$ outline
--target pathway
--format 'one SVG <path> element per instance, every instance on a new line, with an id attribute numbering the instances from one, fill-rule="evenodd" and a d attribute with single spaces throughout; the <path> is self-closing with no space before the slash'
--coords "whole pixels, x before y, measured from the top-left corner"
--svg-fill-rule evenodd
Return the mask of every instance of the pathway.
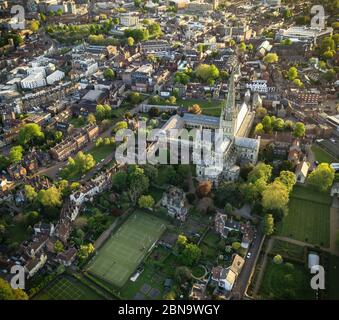
<path id="1" fill-rule="evenodd" d="M 260 289 L 261 284 L 264 276 L 267 262 L 268 258 L 268 254 L 272 249 L 274 240 L 272 236 L 268 241 L 264 256 L 262 262 L 260 269 L 255 285 L 252 296 L 255 297 L 257 296 Z"/>

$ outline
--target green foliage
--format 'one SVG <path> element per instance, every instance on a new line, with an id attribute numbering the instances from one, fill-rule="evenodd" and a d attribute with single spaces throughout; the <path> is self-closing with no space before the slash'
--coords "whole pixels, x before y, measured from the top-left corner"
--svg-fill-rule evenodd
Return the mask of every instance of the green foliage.
<path id="1" fill-rule="evenodd" d="M 54 245 L 54 251 L 57 253 L 63 252 L 64 250 L 64 246 L 60 240 L 57 240 Z"/>
<path id="2" fill-rule="evenodd" d="M 29 123 L 24 126 L 24 127 L 20 129 L 18 137 L 18 142 L 23 146 L 33 143 L 42 139 L 44 139 L 44 134 L 41 130 L 41 127 L 37 124 L 33 123 Z"/>
<path id="3" fill-rule="evenodd" d="M 138 204 L 140 208 L 147 208 L 145 209 L 152 208 L 154 206 L 155 202 L 152 196 L 150 195 L 144 195 L 140 197 L 138 201 Z"/>
<path id="4" fill-rule="evenodd" d="M 28 300 L 28 296 L 27 295 L 22 289 L 13 289 L 9 283 L 5 280 L 1 278 L 0 279 L 0 300 Z"/>
<path id="5" fill-rule="evenodd" d="M 321 163 L 316 167 L 308 177 L 307 182 L 312 185 L 320 191 L 327 191 L 332 184 L 335 176 L 335 170 L 327 163 Z"/>
<path id="6" fill-rule="evenodd" d="M 263 58 L 263 62 L 269 64 L 270 64 L 278 62 L 279 58 L 277 54 L 275 53 L 267 53 L 265 57 Z"/>
<path id="7" fill-rule="evenodd" d="M 274 219 L 272 214 L 266 214 L 264 218 L 264 230 L 265 234 L 269 236 L 269 235 L 273 234 L 274 230 Z"/>
<path id="8" fill-rule="evenodd" d="M 200 64 L 195 71 L 195 75 L 200 79 L 206 83 L 209 80 L 215 80 L 215 79 L 219 78 L 219 71 L 217 67 L 213 64 L 212 65 L 204 64 Z"/>
<path id="9" fill-rule="evenodd" d="M 37 199 L 38 194 L 37 193 L 34 188 L 30 185 L 25 185 L 24 187 L 24 191 L 26 199 L 31 202 L 32 202 Z"/>
<path id="10" fill-rule="evenodd" d="M 293 134 L 295 137 L 300 138 L 304 136 L 306 131 L 305 125 L 303 123 L 299 122 L 298 121 L 295 125 L 294 129 Z"/>
<path id="11" fill-rule="evenodd" d="M 111 68 L 107 68 L 104 72 L 104 76 L 106 79 L 113 80 L 115 78 L 115 74 L 113 70 Z"/>
<path id="12" fill-rule="evenodd" d="M 283 259 L 281 255 L 275 255 L 273 259 L 273 262 L 276 264 L 281 264 L 283 261 Z"/>
<path id="13" fill-rule="evenodd" d="M 17 145 L 19 146 L 15 146 L 10 149 L 9 158 L 10 162 L 15 164 L 20 162 L 22 160 L 23 156 L 23 151 L 24 151 L 21 145 Z"/>
<path id="14" fill-rule="evenodd" d="M 288 79 L 292 81 L 296 79 L 298 76 L 298 71 L 295 67 L 291 67 L 288 72 Z"/>
<path id="15" fill-rule="evenodd" d="M 83 174 L 86 173 L 95 166 L 96 162 L 91 154 L 86 154 L 81 151 L 79 152 L 78 152 L 75 158 L 69 157 L 68 159 L 68 163 L 62 173 L 62 176 L 67 178 L 68 176 L 73 177 L 79 174 Z"/>
<path id="16" fill-rule="evenodd" d="M 97 119 L 101 121 L 105 119 L 107 119 L 111 117 L 111 112 L 112 110 L 110 106 L 108 105 L 97 105 L 96 108 L 96 115 Z"/>
<path id="17" fill-rule="evenodd" d="M 41 204 L 42 205 L 46 207 L 57 207 L 61 206 L 61 194 L 60 190 L 55 187 L 49 187 L 51 188 L 45 190 L 43 189 L 38 192 L 37 198 L 38 200 Z"/>

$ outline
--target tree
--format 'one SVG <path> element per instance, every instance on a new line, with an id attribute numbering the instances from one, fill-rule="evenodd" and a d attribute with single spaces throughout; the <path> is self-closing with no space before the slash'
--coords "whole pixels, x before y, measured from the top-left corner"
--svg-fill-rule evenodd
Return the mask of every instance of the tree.
<path id="1" fill-rule="evenodd" d="M 191 271 L 188 267 L 184 266 L 180 266 L 175 269 L 175 276 L 177 280 L 177 282 L 181 284 L 186 282 L 187 281 L 191 279 L 192 275 Z"/>
<path id="2" fill-rule="evenodd" d="M 325 74 L 323 76 L 326 81 L 331 82 L 335 80 L 335 77 L 336 73 L 334 69 L 331 69 L 327 70 Z"/>
<path id="3" fill-rule="evenodd" d="M 268 182 L 269 178 L 270 179 L 272 172 L 272 166 L 266 164 L 262 162 L 259 162 L 248 175 L 248 181 L 253 183 L 260 179 L 263 179 L 263 181 Z"/>
<path id="4" fill-rule="evenodd" d="M 150 182 L 155 182 L 157 180 L 158 176 L 158 170 L 155 166 L 148 164 L 147 164 L 143 166 L 144 172 L 144 173 L 148 178 Z"/>
<path id="5" fill-rule="evenodd" d="M 26 199 L 31 202 L 32 202 L 37 199 L 37 195 L 38 195 L 34 188 L 30 185 L 25 185 L 24 187 L 24 191 Z"/>
<path id="6" fill-rule="evenodd" d="M 267 64 L 272 64 L 278 62 L 279 58 L 277 54 L 275 53 L 267 53 L 265 57 L 263 58 L 263 62 Z"/>
<path id="7" fill-rule="evenodd" d="M 276 178 L 275 181 L 279 181 L 284 184 L 287 188 L 289 192 L 291 192 L 293 188 L 293 187 L 296 183 L 296 178 L 294 173 L 290 171 L 281 171 L 279 177 Z"/>
<path id="8" fill-rule="evenodd" d="M 127 178 L 128 180 L 128 176 L 126 172 L 124 171 L 120 171 L 113 175 L 112 180 L 112 185 L 114 190 L 118 192 L 121 192 L 126 190 L 128 185 Z"/>
<path id="9" fill-rule="evenodd" d="M 275 255 L 273 258 L 273 262 L 276 264 L 281 264 L 283 261 L 283 259 L 281 255 Z"/>
<path id="10" fill-rule="evenodd" d="M 327 163 L 321 163 L 314 169 L 308 177 L 308 183 L 312 185 L 320 191 L 324 191 L 323 192 L 327 191 L 332 184 L 335 176 L 335 170 Z"/>
<path id="11" fill-rule="evenodd" d="M 267 115 L 267 109 L 263 107 L 258 107 L 256 110 L 256 115 L 260 118 L 262 119 L 263 118 Z"/>
<path id="12" fill-rule="evenodd" d="M 57 253 L 63 252 L 64 250 L 64 246 L 60 240 L 57 240 L 54 245 L 54 251 Z"/>
<path id="13" fill-rule="evenodd" d="M 177 242 L 175 243 L 177 243 L 179 247 L 184 248 L 188 242 L 187 237 L 184 235 L 179 234 L 178 237 Z"/>
<path id="14" fill-rule="evenodd" d="M 188 108 L 188 112 L 191 113 L 196 114 L 200 114 L 201 112 L 201 108 L 198 104 L 194 104 Z"/>
<path id="15" fill-rule="evenodd" d="M 232 249 L 236 251 L 240 249 L 241 245 L 239 242 L 233 242 L 232 245 Z"/>
<path id="16" fill-rule="evenodd" d="M 184 72 L 176 72 L 174 76 L 174 83 L 180 83 L 184 85 L 188 84 L 190 80 L 190 76 Z"/>
<path id="17" fill-rule="evenodd" d="M 112 111 L 110 106 L 108 105 L 97 105 L 96 108 L 96 115 L 99 120 L 101 120 L 106 119 L 111 117 L 111 111 Z"/>
<path id="18" fill-rule="evenodd" d="M 295 67 L 291 67 L 288 72 L 288 76 L 287 74 L 289 80 L 293 81 L 294 80 L 298 77 L 298 71 Z"/>
<path id="19" fill-rule="evenodd" d="M 0 300 L 28 300 L 28 295 L 21 289 L 13 289 L 9 283 L 7 281 L 0 277 Z"/>
<path id="20" fill-rule="evenodd" d="M 104 76 L 106 79 L 113 80 L 115 78 L 115 74 L 113 70 L 111 68 L 107 68 L 104 72 Z"/>
<path id="21" fill-rule="evenodd" d="M 40 26 L 40 25 L 39 21 L 35 20 L 32 20 L 29 24 L 29 29 L 34 33 L 38 31 Z"/>
<path id="22" fill-rule="evenodd" d="M 38 139 L 43 139 L 45 134 L 41 131 L 41 127 L 37 124 L 33 123 L 29 123 L 19 130 L 18 140 L 21 145 L 24 146 L 31 143 L 32 141 L 36 141 Z"/>
<path id="23" fill-rule="evenodd" d="M 289 193 L 287 188 L 284 184 L 279 181 L 275 180 L 273 183 L 269 184 L 263 192 L 262 195 L 262 205 L 265 210 L 286 210 L 289 200 Z"/>
<path id="24" fill-rule="evenodd" d="M 295 137 L 300 138 L 304 136 L 306 131 L 305 125 L 303 123 L 299 122 L 298 121 L 295 125 L 294 129 L 293 134 Z"/>
<path id="25" fill-rule="evenodd" d="M 138 204 L 140 208 L 146 208 L 148 209 L 153 207 L 155 203 L 155 202 L 152 196 L 150 195 L 144 195 L 140 197 L 138 201 Z"/>
<path id="26" fill-rule="evenodd" d="M 94 114 L 92 113 L 90 113 L 87 118 L 87 122 L 91 124 L 95 124 L 96 122 L 96 118 Z"/>
<path id="27" fill-rule="evenodd" d="M 129 37 L 128 36 L 127 41 L 128 46 L 132 47 L 134 44 L 134 38 L 133 37 Z"/>
<path id="28" fill-rule="evenodd" d="M 255 134 L 257 135 L 262 134 L 265 132 L 264 129 L 263 125 L 262 123 L 258 123 L 255 128 L 254 133 Z"/>
<path id="29" fill-rule="evenodd" d="M 210 79 L 215 80 L 213 79 L 217 79 L 219 76 L 219 71 L 217 67 L 213 64 L 212 65 L 204 64 L 200 64 L 197 68 L 195 72 L 196 76 L 202 80 L 202 81 L 206 82 Z"/>
<path id="30" fill-rule="evenodd" d="M 47 207 L 59 207 L 61 204 L 61 194 L 60 190 L 55 187 L 49 187 L 51 188 L 45 190 L 43 189 L 38 192 L 37 200 L 44 206 Z"/>
<path id="31" fill-rule="evenodd" d="M 292 16 L 293 15 L 291 9 L 288 8 L 284 10 L 283 15 L 285 19 L 290 19 Z"/>
<path id="32" fill-rule="evenodd" d="M 78 256 L 82 261 L 87 259 L 94 251 L 95 249 L 93 245 L 93 244 L 90 243 L 86 245 L 81 245 L 79 250 L 78 252 Z"/>
<path id="33" fill-rule="evenodd" d="M 133 105 L 135 105 L 139 103 L 140 103 L 141 99 L 140 93 L 136 92 L 133 92 L 129 94 L 129 99 Z"/>
<path id="34" fill-rule="evenodd" d="M 276 118 L 273 124 L 273 126 L 274 130 L 278 131 L 282 131 L 284 128 L 284 120 L 280 118 Z"/>
<path id="35" fill-rule="evenodd" d="M 209 195 L 212 189 L 212 183 L 209 181 L 200 181 L 196 192 L 199 197 L 201 198 L 205 197 Z"/>
<path id="36" fill-rule="evenodd" d="M 90 154 L 86 154 L 81 151 L 79 151 L 74 159 L 71 157 L 68 158 L 68 163 L 66 167 L 63 171 L 63 176 L 67 176 L 71 174 L 74 175 L 79 174 L 83 174 L 87 172 L 94 167 L 96 163 L 92 155 Z"/>
<path id="37" fill-rule="evenodd" d="M 134 6 L 137 8 L 139 8 L 141 4 L 141 0 L 134 0 Z"/>
<path id="38" fill-rule="evenodd" d="M 63 11 L 61 8 L 56 11 L 56 15 L 60 17 L 61 15 L 62 17 Z"/>
<path id="39" fill-rule="evenodd" d="M 120 130 L 127 129 L 128 129 L 128 123 L 125 121 L 120 121 L 116 123 L 113 130 L 115 131 L 113 132 L 116 132 Z"/>
<path id="40" fill-rule="evenodd" d="M 39 212 L 35 211 L 31 211 L 27 214 L 26 219 L 26 221 L 28 225 L 32 226 L 36 223 L 38 222 L 40 217 Z"/>
<path id="41" fill-rule="evenodd" d="M 231 214 L 233 210 L 233 208 L 231 204 L 230 203 L 226 203 L 224 210 L 226 214 Z"/>
<path id="42" fill-rule="evenodd" d="M 294 85 L 300 88 L 301 86 L 302 88 L 303 84 L 300 79 L 294 79 L 293 82 Z"/>
<path id="43" fill-rule="evenodd" d="M 23 156 L 23 151 L 24 151 L 21 145 L 17 145 L 19 146 L 15 146 L 10 149 L 9 158 L 10 162 L 14 164 L 18 163 L 22 160 Z"/>
<path id="44" fill-rule="evenodd" d="M 143 194 L 148 191 L 149 185 L 149 179 L 144 174 L 144 170 L 141 168 L 137 166 L 133 166 L 130 170 L 128 177 L 129 185 L 128 193 L 131 200 L 133 204 L 136 204 L 138 198 Z"/>
<path id="45" fill-rule="evenodd" d="M 274 219 L 272 214 L 266 214 L 264 218 L 264 230 L 265 234 L 269 236 L 269 235 L 273 234 L 274 230 Z"/>
<path id="46" fill-rule="evenodd" d="M 267 133 L 271 132 L 272 128 L 272 121 L 270 116 L 267 115 L 263 118 L 262 123 L 263 127 L 266 133 L 267 131 Z"/>
<path id="47" fill-rule="evenodd" d="M 180 255 L 180 260 L 186 265 L 191 266 L 196 263 L 197 263 L 201 255 L 201 250 L 197 245 L 190 243 L 189 243 L 185 245 L 185 247 Z"/>

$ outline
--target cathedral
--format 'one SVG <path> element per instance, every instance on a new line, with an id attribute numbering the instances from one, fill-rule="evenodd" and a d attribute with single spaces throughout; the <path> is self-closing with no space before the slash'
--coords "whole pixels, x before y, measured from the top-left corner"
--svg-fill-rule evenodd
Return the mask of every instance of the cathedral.
<path id="1" fill-rule="evenodd" d="M 248 162 L 256 164 L 258 157 L 260 143 L 260 139 L 254 139 L 245 137 L 249 134 L 254 118 L 255 113 L 249 104 L 248 92 L 247 99 L 241 104 L 237 104 L 235 99 L 236 91 L 236 82 L 240 77 L 240 70 L 239 68 L 231 74 L 229 82 L 227 99 L 219 117 L 209 116 L 198 114 L 184 113 L 184 116 L 176 115 L 171 117 L 162 128 L 163 134 L 168 136 L 169 129 L 177 129 L 179 133 L 176 137 L 171 136 L 168 141 L 172 141 L 176 140 L 183 144 L 182 136 L 179 141 L 180 129 L 190 129 L 195 128 L 200 130 L 209 129 L 213 132 L 221 132 L 214 140 L 214 149 L 203 141 L 201 146 L 195 151 L 191 142 L 186 143 L 190 146 L 190 156 L 196 166 L 196 175 L 199 180 L 209 180 L 217 185 L 220 179 L 224 179 L 234 181 L 238 179 L 240 171 L 240 164 Z M 209 156 L 202 157 L 204 147 L 214 151 L 205 153 Z M 149 151 L 157 149 L 160 147 L 155 145 Z"/>

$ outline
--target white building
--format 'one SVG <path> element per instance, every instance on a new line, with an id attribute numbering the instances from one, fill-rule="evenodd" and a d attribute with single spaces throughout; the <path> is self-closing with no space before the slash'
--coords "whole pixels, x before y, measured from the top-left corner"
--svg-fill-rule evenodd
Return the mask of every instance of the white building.
<path id="1" fill-rule="evenodd" d="M 127 27 L 137 26 L 139 23 L 139 18 L 140 17 L 128 14 L 126 14 L 120 16 L 120 24 Z"/>
<path id="2" fill-rule="evenodd" d="M 65 73 L 59 70 L 58 70 L 54 72 L 48 76 L 47 75 L 46 81 L 47 79 L 47 84 L 52 85 L 56 82 L 60 81 L 61 80 L 65 77 Z"/>
<path id="3" fill-rule="evenodd" d="M 42 74 L 44 73 L 33 73 L 29 75 L 21 81 L 21 87 L 24 89 L 33 89 L 41 87 L 46 86 L 46 80 L 44 75 Z"/>

